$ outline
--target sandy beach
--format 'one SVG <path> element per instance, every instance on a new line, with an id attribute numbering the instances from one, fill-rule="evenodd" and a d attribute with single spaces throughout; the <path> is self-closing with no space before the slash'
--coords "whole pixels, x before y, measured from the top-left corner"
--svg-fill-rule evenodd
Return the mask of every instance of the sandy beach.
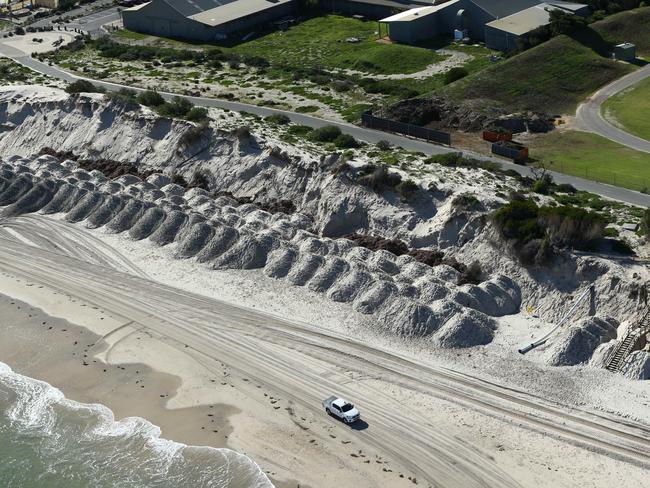
<path id="1" fill-rule="evenodd" d="M 44 380 L 62 390 L 68 398 L 84 402 L 99 402 L 112 409 L 116 417 L 141 416 L 161 427 L 163 437 L 189 444 L 232 448 L 253 458 L 277 486 L 330 486 L 333 482 L 345 486 L 412 486 L 417 478 L 401 465 L 400 459 L 385 458 L 379 445 L 374 450 L 360 434 L 289 399 L 269 385 L 179 342 L 134 325 L 133 321 L 81 299 L 4 271 L 0 276 L 1 301 L 0 358 L 20 373 Z M 385 395 L 412 408 L 434 425 L 443 425 L 454 437 L 471 439 L 484 461 L 510 473 L 520 486 L 534 486 L 552 479 L 553 486 L 578 486 L 577 480 L 588 484 L 596 478 L 613 483 L 621 482 L 620 462 L 531 430 L 524 431 L 531 442 L 521 445 L 521 429 L 507 421 L 466 409 L 463 405 L 436 398 L 405 385 L 394 384 L 389 377 L 365 376 L 351 373 L 348 379 L 360 396 Z M 644 468 L 626 464 L 626 479 L 645 479 Z M 326 372 L 326 363 L 312 356 L 309 365 Z"/>

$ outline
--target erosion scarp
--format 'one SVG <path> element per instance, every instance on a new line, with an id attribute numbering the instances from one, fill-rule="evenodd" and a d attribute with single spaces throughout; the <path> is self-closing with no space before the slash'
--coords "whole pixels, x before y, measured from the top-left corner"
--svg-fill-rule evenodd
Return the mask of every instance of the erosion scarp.
<path id="1" fill-rule="evenodd" d="M 351 240 L 321 237 L 311 232 L 313 223 L 309 217 L 299 214 L 269 213 L 252 204 L 240 204 L 225 196 L 214 198 L 205 190 L 195 189 L 186 190 L 169 182 L 167 176 L 154 174 L 145 181 L 127 174 L 110 181 L 99 174 L 74 167 L 72 160 L 61 164 L 54 156 L 41 156 L 34 159 L 13 158 L 2 166 L 3 178 L 0 182 L 0 199 L 8 216 L 37 211 L 60 215 L 69 222 L 81 222 L 88 228 L 103 228 L 112 233 L 125 233 L 133 240 L 147 240 L 158 246 L 173 245 L 172 254 L 176 258 L 197 260 L 216 270 L 262 270 L 267 276 L 300 286 L 337 302 L 348 303 L 359 313 L 374 315 L 378 328 L 394 334 L 412 337 L 432 337 L 444 346 L 463 347 L 491 342 L 496 325 L 492 316 L 518 311 L 521 298 L 517 284 L 505 276 L 498 276 L 478 285 L 455 285 L 458 273 L 447 265 L 432 267 L 416 261 L 410 256 L 397 256 L 385 250 L 373 251 L 359 247 Z"/>

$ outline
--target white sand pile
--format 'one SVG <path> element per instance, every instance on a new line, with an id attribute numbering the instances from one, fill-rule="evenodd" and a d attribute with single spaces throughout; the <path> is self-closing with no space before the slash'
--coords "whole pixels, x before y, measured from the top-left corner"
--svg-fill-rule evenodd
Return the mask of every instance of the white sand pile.
<path id="1" fill-rule="evenodd" d="M 255 238 L 249 235 L 243 235 L 233 246 L 214 260 L 213 265 L 213 269 L 255 269 L 264 267 L 267 259 L 267 249 Z"/>
<path id="2" fill-rule="evenodd" d="M 30 174 L 20 174 L 14 179 L 8 187 L 4 190 L 0 196 L 0 206 L 5 206 L 16 202 L 20 197 L 28 192 L 33 186 L 32 178 Z M 20 173 L 18 170 L 16 173 Z"/>
<path id="3" fill-rule="evenodd" d="M 144 213 L 149 206 L 142 201 L 135 198 L 130 199 L 124 207 L 107 225 L 108 229 L 116 233 L 124 232 L 134 226 L 137 221 Z"/>
<path id="4" fill-rule="evenodd" d="M 445 347 L 469 347 L 475 345 L 487 344 L 492 341 L 496 327 L 496 322 L 491 318 L 475 310 L 465 308 L 461 310 L 457 310 L 449 316 L 449 312 L 459 306 L 453 302 L 447 302 L 443 301 L 448 309 L 440 311 L 441 316 L 447 316 L 449 317 L 441 328 L 436 336 L 440 344 Z"/>
<path id="5" fill-rule="evenodd" d="M 68 201 L 72 198 L 72 195 L 77 193 L 78 189 L 74 186 L 63 181 L 59 186 L 52 199 L 41 210 L 42 213 L 47 214 L 58 213 L 66 206 Z"/>
<path id="6" fill-rule="evenodd" d="M 146 182 L 126 174 L 111 182 L 68 164 L 75 174 L 61 178 L 52 176 L 59 170 L 51 158 L 42 158 L 33 164 L 33 170 L 19 161 L 13 171 L 7 170 L 0 197 L 9 202 L 17 198 L 16 212 L 35 211 L 41 207 L 44 212 L 66 212 L 65 219 L 75 222 L 85 221 L 86 227 L 95 228 L 105 226 L 108 231 L 117 233 L 126 232 L 134 240 L 148 239 L 159 246 L 175 243 L 174 256 L 183 259 L 194 258 L 216 269 L 250 270 L 264 268 L 265 275 L 287 281 L 296 286 L 303 286 L 336 302 L 349 304 L 356 310 L 365 314 L 374 314 L 378 328 L 406 337 L 438 336 L 440 344 L 461 347 L 490 342 L 495 323 L 478 309 L 494 315 L 517 308 L 519 291 L 514 282 L 499 276 L 479 286 L 456 287 L 457 272 L 447 266 L 432 268 L 407 256 L 398 257 L 386 251 L 374 251 L 358 247 L 350 239 L 319 237 L 310 232 L 312 220 L 303 214 L 272 214 L 249 204 L 235 206 L 236 202 L 227 197 L 212 198 L 205 190 L 195 188 L 185 192 L 182 187 L 170 183 L 167 177 L 152 175 Z M 50 198 L 34 199 L 32 178 L 39 187 L 50 189 Z M 36 177 L 29 171 L 46 171 L 43 178 Z M 468 311 L 461 303 L 477 309 Z"/>
<path id="7" fill-rule="evenodd" d="M 587 317 L 572 325 L 549 344 L 546 354 L 547 362 L 552 365 L 561 366 L 570 366 L 588 362 L 598 347 L 602 344 L 616 338 L 619 323 L 611 318 Z"/>
<path id="8" fill-rule="evenodd" d="M 111 220 L 123 209 L 126 203 L 124 197 L 117 195 L 107 194 L 104 198 L 103 204 L 90 213 L 86 221 L 86 226 L 91 229 L 100 227 L 106 224 Z"/>
<path id="9" fill-rule="evenodd" d="M 189 258 L 194 256 L 202 250 L 213 236 L 215 231 L 214 227 L 205 222 L 197 222 L 189 228 L 189 231 L 183 235 L 180 241 L 175 255 L 179 258 L 184 259 Z"/>
<path id="10" fill-rule="evenodd" d="M 621 370 L 622 373 L 627 377 L 634 380 L 650 380 L 650 353 L 643 351 L 633 351 L 628 357 Z"/>
<path id="11" fill-rule="evenodd" d="M 214 233 L 211 239 L 197 255 L 197 260 L 200 262 L 207 262 L 215 259 L 220 256 L 233 246 L 239 237 L 239 233 L 235 228 L 225 225 L 216 225 L 212 223 L 214 229 Z"/>
<path id="12" fill-rule="evenodd" d="M 188 220 L 188 216 L 184 212 L 171 210 L 168 214 L 166 219 L 162 223 L 154 232 L 150 237 L 151 241 L 161 246 L 169 244 L 175 241 L 181 229 Z"/>
<path id="13" fill-rule="evenodd" d="M 299 254 L 297 250 L 289 246 L 285 245 L 272 252 L 267 258 L 267 262 L 263 272 L 268 276 L 274 278 L 285 278 L 298 258 Z"/>
<path id="14" fill-rule="evenodd" d="M 9 217 L 21 215 L 21 214 L 34 212 L 40 209 L 49 203 L 53 198 L 58 186 L 57 182 L 50 180 L 44 180 L 37 183 L 25 194 L 14 203 L 4 208 L 2 212 L 2 217 Z"/>
<path id="15" fill-rule="evenodd" d="M 337 257 L 325 258 L 325 263 L 313 277 L 308 284 L 308 288 L 313 291 L 323 293 L 329 290 L 340 277 L 349 270 L 349 264 L 344 259 Z"/>
<path id="16" fill-rule="evenodd" d="M 103 204 L 104 199 L 101 193 L 88 191 L 79 201 L 66 215 L 65 218 L 68 222 L 80 222 L 89 216 L 92 212 Z"/>
<path id="17" fill-rule="evenodd" d="M 165 219 L 167 215 L 165 211 L 157 207 L 152 207 L 147 209 L 142 216 L 128 232 L 131 237 L 135 240 L 141 240 L 150 236 L 161 224 Z"/>
<path id="18" fill-rule="evenodd" d="M 296 261 L 294 266 L 287 275 L 287 278 L 290 283 L 296 286 L 303 286 L 313 277 L 323 264 L 324 260 L 321 256 L 305 253 L 300 253 L 299 257 Z"/>

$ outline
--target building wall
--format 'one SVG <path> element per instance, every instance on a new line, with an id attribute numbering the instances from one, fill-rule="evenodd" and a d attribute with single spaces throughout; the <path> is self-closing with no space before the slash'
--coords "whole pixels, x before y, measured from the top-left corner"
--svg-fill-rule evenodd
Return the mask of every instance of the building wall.
<path id="1" fill-rule="evenodd" d="M 401 11 L 410 9 L 406 4 L 402 6 L 393 6 L 379 5 L 360 2 L 356 2 L 353 0 L 321 0 L 321 7 L 327 11 L 337 12 L 348 15 L 362 15 L 370 19 L 378 20 L 385 18 Z"/>
<path id="2" fill-rule="evenodd" d="M 464 9 L 466 17 L 468 34 L 472 39 L 484 41 L 485 37 L 485 24 L 495 20 L 493 16 L 482 10 L 469 0 L 462 0 L 452 3 L 429 15 L 407 22 L 388 22 L 390 36 L 395 42 L 411 43 L 432 38 L 439 35 L 452 36 L 458 25 L 458 12 Z"/>
<path id="3" fill-rule="evenodd" d="M 518 48 L 517 43 L 519 36 L 515 35 L 490 26 L 485 26 L 485 43 L 488 48 L 505 52 Z"/>
<path id="4" fill-rule="evenodd" d="M 203 41 L 214 41 L 220 36 L 242 31 L 251 30 L 260 24 L 267 23 L 293 12 L 295 8 L 295 2 L 283 3 L 262 12 L 240 18 L 226 24 L 212 27 L 183 16 L 164 2 L 160 0 L 154 0 L 150 3 L 138 10 L 132 11 L 125 10 L 122 15 L 125 29 L 158 36 Z"/>

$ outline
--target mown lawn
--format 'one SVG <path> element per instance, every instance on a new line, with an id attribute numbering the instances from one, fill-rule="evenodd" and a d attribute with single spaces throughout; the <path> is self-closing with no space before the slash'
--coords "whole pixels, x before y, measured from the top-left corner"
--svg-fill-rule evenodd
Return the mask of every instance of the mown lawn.
<path id="1" fill-rule="evenodd" d="M 583 132 L 567 131 L 558 131 L 539 138 L 530 144 L 530 154 L 532 158 L 545 165 L 552 170 L 597 181 L 640 191 L 650 191 L 650 154 L 636 151 L 608 140 L 597 135 Z"/>
<path id="2" fill-rule="evenodd" d="M 650 79 L 646 79 L 633 87 L 612 97 L 606 101 L 602 108 L 604 116 L 609 120 L 622 126 L 628 131 L 642 138 L 650 140 Z"/>

